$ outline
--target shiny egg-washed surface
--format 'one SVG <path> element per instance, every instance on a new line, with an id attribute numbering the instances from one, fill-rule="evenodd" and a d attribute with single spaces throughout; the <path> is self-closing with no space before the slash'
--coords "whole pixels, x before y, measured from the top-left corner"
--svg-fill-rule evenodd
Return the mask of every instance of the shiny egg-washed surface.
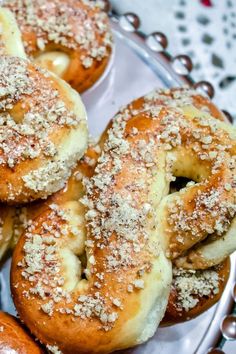
<path id="1" fill-rule="evenodd" d="M 19 320 L 8 314 L 0 311 L 0 353 L 3 354 L 42 354 L 46 352 L 41 348 L 39 346 L 30 335 L 26 329 L 21 325 Z"/>
<path id="2" fill-rule="evenodd" d="M 162 324 L 167 324 L 179 322 L 195 317 L 213 305 L 220 297 L 228 278 L 229 270 L 229 261 L 221 265 L 212 269 L 201 271 L 174 269 L 174 277 L 171 288 L 171 292 L 164 320 Z M 100 140 L 98 145 L 88 150 L 83 158 L 73 172 L 71 177 L 65 187 L 59 192 L 55 194 L 43 202 L 37 202 L 28 206 L 27 205 L 21 208 L 10 208 L 13 214 L 12 218 L 13 222 L 10 224 L 5 214 L 3 214 L 4 223 L 13 229 L 8 230 L 8 242 L 11 248 L 15 246 L 16 242 L 27 226 L 31 224 L 33 220 L 45 212 L 51 204 L 63 205 L 70 201 L 72 206 L 72 200 L 76 205 L 76 201 L 83 196 L 84 192 L 81 182 L 85 176 L 92 177 L 93 171 L 95 167 L 103 145 L 108 133 L 105 132 Z M 211 103 L 199 96 L 198 101 L 209 105 L 212 109 L 215 108 Z M 5 247 L 2 246 L 2 252 L 6 251 L 7 241 Z M 9 239 L 13 233 L 13 240 Z M 76 230 L 76 221 L 73 226 Z M 218 118 L 222 118 L 220 114 Z"/>
<path id="3" fill-rule="evenodd" d="M 79 208 L 76 212 L 80 222 L 78 232 L 71 237 L 70 227 L 73 219 L 70 208 L 52 203 L 45 212 L 33 221 L 20 240 L 14 253 L 11 274 L 13 299 L 20 316 L 37 338 L 47 345 L 56 344 L 62 352 L 105 353 L 142 343 L 152 336 L 164 314 L 169 295 L 171 279 L 171 264 L 167 257 L 175 258 L 206 237 L 208 233 L 219 232 L 211 218 L 212 204 L 202 203 L 199 209 L 198 198 L 217 191 L 224 204 L 224 199 L 229 200 L 229 212 L 226 206 L 219 215 L 229 226 L 234 216 L 231 207 L 231 191 L 234 187 L 232 179 L 234 164 L 229 164 L 234 156 L 235 133 L 233 128 L 211 115 L 211 108 L 218 118 L 223 118 L 212 104 L 192 90 L 185 89 L 155 91 L 123 108 L 114 119 L 92 178 L 84 181 L 86 192 L 81 201 L 85 208 Z M 173 210 L 172 197 L 179 199 L 178 206 L 193 204 L 195 209 L 187 209 L 188 214 L 202 212 L 206 223 L 199 230 L 194 217 L 192 232 L 180 234 L 175 231 L 176 239 L 171 235 L 172 218 L 164 213 L 165 208 Z M 195 179 L 197 183 L 189 185 L 179 192 L 168 196 L 169 182 L 179 175 Z M 216 143 L 219 139 L 224 146 L 224 156 L 220 160 L 218 153 L 203 159 L 205 153 L 216 149 Z M 215 182 L 220 172 L 224 185 L 228 183 L 232 188 L 223 188 Z M 199 168 L 198 177 L 193 166 L 193 160 Z M 87 259 L 84 271 L 82 267 L 85 254 Z M 73 335 L 79 331 L 84 334 L 77 338 Z M 68 332 L 66 322 L 72 321 Z M 228 229 L 222 228 L 219 237 Z M 89 335 L 94 339 L 88 342 Z M 74 274 L 71 269 L 78 269 Z"/>
<path id="4" fill-rule="evenodd" d="M 87 126 L 85 109 L 78 94 L 63 81 L 24 59 L 18 57 L 2 56 L 0 64 L 0 129 L 1 133 L 0 152 L 0 171 L 2 178 L 0 184 L 0 201 L 13 204 L 22 203 L 45 197 L 62 188 L 78 158 L 82 157 L 87 145 Z"/>

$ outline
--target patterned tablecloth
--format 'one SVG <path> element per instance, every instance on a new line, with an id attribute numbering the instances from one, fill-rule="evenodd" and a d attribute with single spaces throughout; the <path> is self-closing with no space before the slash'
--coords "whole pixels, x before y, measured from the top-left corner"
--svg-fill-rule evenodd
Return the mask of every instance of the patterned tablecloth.
<path id="1" fill-rule="evenodd" d="M 236 87 L 236 0 L 128 0 L 111 0 L 112 4 L 117 11 L 123 13 L 129 11 L 134 11 L 141 17 L 141 29 L 146 33 L 150 33 L 156 31 L 163 31 L 168 37 L 169 41 L 169 45 L 168 49 L 171 54 L 188 54 L 192 59 L 194 66 L 192 77 L 196 80 L 208 80 L 213 84 L 216 91 L 215 99 L 219 106 L 227 110 L 236 117 L 236 101 L 235 97 Z"/>

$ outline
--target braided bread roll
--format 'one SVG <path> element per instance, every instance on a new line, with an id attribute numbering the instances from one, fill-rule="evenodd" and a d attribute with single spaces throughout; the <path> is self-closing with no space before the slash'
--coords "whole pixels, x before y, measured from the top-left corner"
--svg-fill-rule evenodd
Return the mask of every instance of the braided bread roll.
<path id="1" fill-rule="evenodd" d="M 230 262 L 227 258 L 225 261 L 212 268 L 204 270 L 185 270 L 174 267 L 173 272 L 173 277 L 169 299 L 165 315 L 161 323 L 162 326 L 171 325 L 189 320 L 198 316 L 211 307 L 220 299 L 229 277 L 230 267 Z M 16 242 L 28 224 L 43 212 L 51 203 L 59 204 L 63 204 L 67 201 L 77 200 L 83 196 L 84 192 L 81 188 L 80 180 L 85 177 L 92 177 L 99 156 L 105 140 L 107 132 L 105 131 L 99 142 L 99 145 L 89 148 L 74 170 L 65 188 L 52 196 L 46 202 L 37 202 L 30 206 L 19 209 L 19 213 L 14 224 L 14 238 L 11 242 L 11 246 L 15 248 Z"/>
<path id="2" fill-rule="evenodd" d="M 234 129 L 209 114 L 209 110 L 223 121 L 223 115 L 208 101 L 191 90 L 174 90 L 153 93 L 136 101 L 119 113 L 108 132 L 103 151 L 92 178 L 85 180 L 86 193 L 81 202 L 77 202 L 77 229 L 73 228 L 75 215 L 68 205 L 51 204 L 40 216 L 36 218 L 21 238 L 15 250 L 11 270 L 11 285 L 14 302 L 21 318 L 38 338 L 47 345 L 56 347 L 64 353 L 105 353 L 142 343 L 153 335 L 165 312 L 170 292 L 172 266 L 167 256 L 174 259 L 207 236 L 205 227 L 209 225 L 215 230 L 218 224 L 210 216 L 212 204 L 204 205 L 204 227 L 190 237 L 190 231 L 186 232 L 185 228 L 176 230 L 168 213 L 175 212 L 172 200 L 184 201 L 177 206 L 198 206 L 197 198 L 213 188 L 212 181 L 223 202 L 227 199 L 230 207 L 221 211 L 220 218 L 227 218 L 228 224 L 234 217 L 231 208 L 233 200 L 231 193 L 217 184 L 220 180 L 213 175 L 220 174 L 222 183 L 230 183 L 235 169 L 228 162 L 232 159 L 234 148 Z M 172 195 L 168 195 L 170 180 L 179 175 L 196 178 L 199 182 Z M 219 161 L 217 152 L 212 159 L 201 158 L 209 151 L 215 150 L 219 139 L 224 148 L 219 150 L 225 157 Z M 211 139 L 207 138 L 211 130 Z"/>
<path id="3" fill-rule="evenodd" d="M 0 9 L 0 18 L 1 31 L 0 38 L 0 48 L 2 55 L 0 65 L 0 129 L 1 133 L 0 150 L 0 171 L 3 178 L 0 184 L 0 201 L 16 204 L 28 202 L 35 199 L 44 198 L 62 188 L 77 160 L 84 152 L 87 146 L 87 126 L 85 110 L 78 94 L 63 81 L 53 75 L 33 65 L 26 60 L 20 37 L 19 31 L 11 13 L 5 9 Z"/>
<path id="4" fill-rule="evenodd" d="M 83 92 L 90 87 L 101 77 L 108 65 L 112 50 L 111 30 L 109 26 L 108 18 L 102 7 L 102 1 L 74 0 L 34 0 L 30 1 L 26 0 L 3 0 L 2 5 L 12 11 L 16 19 L 21 32 L 25 50 L 29 58 L 37 64 L 53 72 L 65 80 L 75 89 L 79 92 Z"/>
<path id="5" fill-rule="evenodd" d="M 230 265 L 229 259 L 227 259 L 219 265 L 209 269 L 203 270 L 185 270 L 174 267 L 173 272 L 173 278 L 171 286 L 171 290 L 165 315 L 161 323 L 162 326 L 172 325 L 177 323 L 186 321 L 196 317 L 214 305 L 221 297 L 229 277 Z M 73 200 L 76 201 L 84 196 L 84 190 L 82 190 L 80 181 L 86 177 L 91 178 L 106 137 L 106 130 L 99 142 L 99 145 L 91 146 L 75 168 L 65 188 L 59 192 L 48 198 L 48 200 L 43 202 L 37 202 L 27 207 L 20 208 L 14 223 L 14 237 L 11 243 L 11 247 L 15 247 L 20 235 L 23 233 L 27 226 L 36 218 L 45 211 L 48 206 L 53 203 L 60 205 Z"/>
<path id="6" fill-rule="evenodd" d="M 162 326 L 170 325 L 192 319 L 207 310 L 219 300 L 226 285 L 229 275 L 230 265 L 229 258 L 218 266 L 204 270 L 185 270 L 174 267 L 173 272 L 173 279 L 168 303 L 164 318 L 161 323 Z M 65 188 L 59 192 L 50 197 L 44 202 L 37 202 L 28 206 L 18 209 L 18 214 L 14 223 L 14 237 L 10 245 L 15 247 L 17 241 L 27 226 L 27 224 L 31 224 L 34 219 L 44 212 L 49 205 L 53 203 L 59 205 L 73 200 L 76 201 L 84 195 L 84 190 L 81 189 L 81 179 L 87 177 L 91 178 L 106 137 L 107 129 L 99 141 L 99 145 L 90 147 L 73 172 Z"/>

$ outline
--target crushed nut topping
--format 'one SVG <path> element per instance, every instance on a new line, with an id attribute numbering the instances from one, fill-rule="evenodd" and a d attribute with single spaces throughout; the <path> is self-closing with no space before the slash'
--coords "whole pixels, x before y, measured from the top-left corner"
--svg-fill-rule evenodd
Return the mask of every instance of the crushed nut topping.
<path id="1" fill-rule="evenodd" d="M 47 51 L 47 47 L 51 50 L 53 45 L 57 51 L 61 46 L 73 51 L 77 51 L 80 56 L 80 61 L 85 68 L 90 68 L 93 64 L 94 60 L 100 61 L 107 56 L 112 45 L 111 33 L 108 24 L 107 15 L 102 10 L 104 3 L 101 1 L 95 1 L 81 0 L 77 1 L 71 0 L 57 0 L 48 2 L 47 0 L 3 0 L 2 6 L 8 7 L 15 14 L 20 29 L 23 34 L 23 40 L 27 54 L 34 57 L 38 51 Z"/>
<path id="2" fill-rule="evenodd" d="M 173 271 L 173 286 L 177 293 L 177 300 L 176 305 L 177 309 L 183 309 L 186 311 L 188 311 L 196 306 L 199 302 L 199 298 L 205 297 L 209 297 L 219 293 L 219 283 L 220 279 L 216 270 L 186 270 L 174 268 Z"/>
<path id="3" fill-rule="evenodd" d="M 94 175 L 90 179 L 79 176 L 77 182 L 83 182 L 85 193 L 81 201 L 85 209 L 84 222 L 87 226 L 84 248 L 86 248 L 87 264 L 83 272 L 86 279 L 81 278 L 82 273 L 78 275 L 78 283 L 89 286 L 73 299 L 73 291 L 68 291 L 65 286 L 58 284 L 63 276 L 63 261 L 60 255 L 61 244 L 68 233 L 68 219 L 60 208 L 52 204 L 46 221 L 38 225 L 34 223 L 28 228 L 24 248 L 25 256 L 19 265 L 22 269 L 22 276 L 32 285 L 25 296 L 30 299 L 36 295 L 44 301 L 40 310 L 50 316 L 56 311 L 84 320 L 91 318 L 98 319 L 102 330 L 109 331 L 119 319 L 119 314 L 124 308 L 121 293 L 131 297 L 140 292 L 145 291 L 147 274 L 152 271 L 153 260 L 157 258 L 162 251 L 161 240 L 156 237 L 157 221 L 157 209 L 163 201 L 168 200 L 168 188 L 172 174 L 175 175 L 180 152 L 191 153 L 191 158 L 205 166 L 208 174 L 175 195 L 177 199 L 167 205 L 168 221 L 164 233 L 170 229 L 179 239 L 179 243 L 187 241 L 180 239 L 190 232 L 187 242 L 195 237 L 195 229 L 191 225 L 190 217 L 196 219 L 203 235 L 216 231 L 220 234 L 226 231 L 235 213 L 234 179 L 235 159 L 232 154 L 233 141 L 223 123 L 217 122 L 204 111 L 190 117 L 184 114 L 182 107 L 194 105 L 194 90 L 175 90 L 171 100 L 169 91 L 159 91 L 146 96 L 137 109 L 134 103 L 122 109 L 114 119 L 101 155 L 98 160 Z M 217 290 L 217 278 L 214 273 L 204 273 L 205 279 L 213 279 L 201 290 L 207 295 Z M 185 209 L 185 195 L 195 189 L 191 211 Z M 202 162 L 203 150 L 206 157 L 210 150 L 217 153 Z M 199 276 L 196 271 L 196 291 L 200 294 Z M 187 308 L 195 301 L 195 297 L 191 298 L 183 305 Z M 188 271 L 183 278 L 188 286 Z M 114 285 L 116 281 L 119 286 L 117 293 Z M 224 176 L 219 179 L 216 173 L 220 173 Z M 212 186 L 207 183 L 213 178 Z M 225 187 L 228 182 L 232 188 Z M 227 168 L 228 174 L 222 174 Z M 63 299 L 63 308 L 59 299 Z M 214 189 L 215 179 L 218 184 Z M 159 179 L 162 184 L 157 186 Z M 108 285 L 111 278 L 112 284 Z"/>
<path id="4" fill-rule="evenodd" d="M 45 157 L 51 156 L 52 157 L 57 154 L 57 149 L 50 137 L 56 125 L 60 127 L 67 126 L 76 127 L 79 123 L 79 119 L 66 106 L 64 102 L 60 97 L 58 90 L 54 89 L 46 72 L 42 71 L 20 58 L 2 56 L 0 64 L 0 147 L 1 152 L 0 157 L 0 164 L 7 164 L 11 169 L 20 162 L 29 159 L 34 159 L 43 153 Z"/>

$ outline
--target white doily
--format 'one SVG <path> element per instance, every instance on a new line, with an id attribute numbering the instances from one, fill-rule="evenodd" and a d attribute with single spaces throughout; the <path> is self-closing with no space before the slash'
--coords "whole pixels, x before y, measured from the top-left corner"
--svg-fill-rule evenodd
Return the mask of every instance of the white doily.
<path id="1" fill-rule="evenodd" d="M 182 54 L 188 54 L 192 59 L 194 67 L 191 75 L 195 81 L 204 80 L 208 80 L 213 84 L 216 93 L 215 100 L 220 107 L 227 110 L 236 118 L 236 99 L 235 95 L 236 91 L 236 0 L 167 0 L 111 0 L 112 4 L 117 11 L 121 13 L 132 11 L 138 14 L 141 19 L 141 30 L 148 34 L 155 31 L 161 31 L 165 33 L 169 40 L 169 45 L 168 49 L 171 55 Z"/>

